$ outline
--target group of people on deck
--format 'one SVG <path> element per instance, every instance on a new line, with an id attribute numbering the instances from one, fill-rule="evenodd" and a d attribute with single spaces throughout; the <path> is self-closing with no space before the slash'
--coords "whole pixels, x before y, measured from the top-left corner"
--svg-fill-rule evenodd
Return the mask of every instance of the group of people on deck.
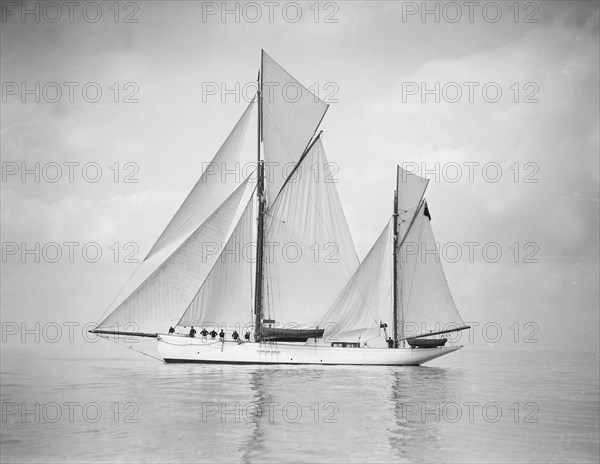
<path id="1" fill-rule="evenodd" d="M 217 334 L 220 341 L 224 342 L 225 338 L 225 333 L 223 329 L 218 333 L 213 329 L 209 333 L 204 327 L 200 333 L 200 335 L 204 338 L 210 335 L 211 339 L 216 339 Z M 236 329 L 232 334 L 232 339 L 236 342 L 241 343 L 240 337 Z M 197 332 L 192 326 L 190 329 L 188 336 L 194 338 Z M 251 332 L 247 331 L 244 336 L 245 341 L 250 341 L 250 333 Z M 175 334 L 175 329 L 171 326 L 168 332 L 168 334 Z"/>

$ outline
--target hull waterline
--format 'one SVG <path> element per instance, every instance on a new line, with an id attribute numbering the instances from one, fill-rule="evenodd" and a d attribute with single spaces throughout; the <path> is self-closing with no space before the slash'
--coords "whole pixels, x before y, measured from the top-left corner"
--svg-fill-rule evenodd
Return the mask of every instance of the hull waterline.
<path id="1" fill-rule="evenodd" d="M 218 340 L 185 337 L 178 335 L 158 335 L 158 352 L 167 363 L 210 363 L 233 364 L 308 364 L 331 365 L 420 365 L 431 360 L 458 350 L 463 346 L 425 348 L 400 348 L 396 349 L 363 347 L 359 348 L 350 348 L 334 347 L 314 344 L 241 342 L 229 341 L 222 342 Z"/>

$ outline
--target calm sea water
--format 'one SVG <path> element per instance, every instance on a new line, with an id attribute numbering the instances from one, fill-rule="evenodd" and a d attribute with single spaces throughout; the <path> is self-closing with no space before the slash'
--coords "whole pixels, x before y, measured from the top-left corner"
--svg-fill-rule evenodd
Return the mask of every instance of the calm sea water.
<path id="1" fill-rule="evenodd" d="M 79 356 L 76 350 L 53 352 L 39 348 L 2 349 L 2 385 L 1 462 L 9 462 L 417 462 L 599 462 L 599 357 L 591 353 L 473 352 L 466 348 L 423 367 L 270 367 L 210 365 L 167 365 L 129 351 L 107 354 L 98 346 L 96 356 Z"/>

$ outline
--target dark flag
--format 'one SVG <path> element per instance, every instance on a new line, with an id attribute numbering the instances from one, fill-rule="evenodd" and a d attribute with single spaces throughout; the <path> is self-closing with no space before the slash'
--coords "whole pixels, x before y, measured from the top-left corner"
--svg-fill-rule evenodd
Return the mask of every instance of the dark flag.
<path id="1" fill-rule="evenodd" d="M 424 214 L 431 222 L 431 216 L 428 207 L 427 203 L 425 201 L 424 210 Z"/>

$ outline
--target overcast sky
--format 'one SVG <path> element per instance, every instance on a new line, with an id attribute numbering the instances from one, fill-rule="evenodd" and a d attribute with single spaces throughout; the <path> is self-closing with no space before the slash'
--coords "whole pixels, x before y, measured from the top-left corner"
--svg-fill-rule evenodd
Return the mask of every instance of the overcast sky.
<path id="1" fill-rule="evenodd" d="M 226 5 L 233 12 L 222 18 L 222 2 L 137 2 L 122 2 L 117 14 L 112 2 L 82 3 L 72 11 L 26 2 L 32 13 L 22 17 L 23 3 L 2 2 L 1 45 L 2 239 L 1 314 L 3 323 L 89 322 L 97 320 L 137 265 L 123 261 L 129 251 L 141 260 L 245 109 L 244 93 L 207 95 L 207 86 L 243 89 L 257 78 L 261 48 L 331 105 L 322 124 L 324 144 L 329 160 L 338 164 L 338 188 L 360 259 L 364 257 L 391 215 L 396 164 L 406 163 L 431 179 L 427 197 L 449 284 L 464 320 L 481 324 L 474 334 L 477 349 L 598 350 L 599 308 L 599 3 L 593 2 L 502 2 L 478 2 L 471 11 L 464 2 L 427 4 L 432 12 L 422 17 L 421 2 L 275 2 L 269 19 L 269 3 L 258 2 L 249 7 L 233 2 Z M 103 256 L 97 264 L 82 256 L 83 244 L 99 243 Z M 63 257 L 56 263 L 47 262 L 56 254 L 47 246 L 45 258 L 41 250 L 49 242 L 61 243 Z M 32 254 L 21 257 L 23 244 L 31 248 L 40 242 L 40 264 Z M 21 177 L 23 164 L 32 170 L 39 162 L 40 181 L 32 174 Z M 488 345 L 483 338 L 494 339 L 496 325 L 503 330 L 502 340 Z M 71 264 L 65 242 L 77 242 Z M 115 242 L 119 243 L 119 263 L 113 263 Z M 56 181 L 55 162 L 62 168 L 62 176 Z M 475 242 L 471 261 L 467 242 Z M 485 324 L 493 325 L 486 335 L 481 332 Z M 97 165 L 103 172 L 94 183 Z M 129 241 L 140 248 L 123 248 Z"/>

